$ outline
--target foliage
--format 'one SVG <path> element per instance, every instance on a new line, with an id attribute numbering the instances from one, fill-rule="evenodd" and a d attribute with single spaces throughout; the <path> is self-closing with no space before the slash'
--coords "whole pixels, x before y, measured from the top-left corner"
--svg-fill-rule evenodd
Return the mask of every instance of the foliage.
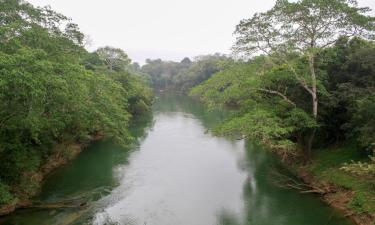
<path id="1" fill-rule="evenodd" d="M 130 62 L 130 60 L 125 52 L 121 49 L 120 49 L 107 46 L 102 48 L 97 49 L 95 53 L 99 56 L 100 60 L 102 60 L 108 68 L 110 70 L 120 71 L 125 69 L 126 67 Z"/>
<path id="2" fill-rule="evenodd" d="M 363 8 L 358 6 L 357 2 L 352 0 L 333 0 L 329 1 L 315 0 L 300 0 L 291 2 L 287 0 L 277 0 L 274 7 L 268 11 L 263 13 L 256 13 L 252 18 L 243 20 L 236 26 L 237 41 L 234 50 L 246 54 L 251 54 L 255 52 L 265 53 L 268 55 L 272 53 L 281 54 L 287 54 L 290 52 L 311 53 L 320 49 L 323 49 L 334 44 L 339 37 L 346 36 L 362 36 L 368 38 L 373 38 L 375 27 L 375 18 L 365 14 L 372 10 L 367 7 Z"/>
<path id="3" fill-rule="evenodd" d="M 151 80 L 152 86 L 156 89 L 165 89 L 169 86 L 171 85 L 172 79 L 173 76 L 178 73 L 179 69 L 179 63 L 170 61 L 163 61 L 160 59 L 152 60 L 147 58 L 146 63 L 146 64 L 141 67 L 141 71 L 144 73 L 149 75 Z"/>
<path id="4" fill-rule="evenodd" d="M 375 117 L 374 119 L 375 111 L 375 97 L 374 93 L 369 95 L 356 101 L 357 108 L 353 116 L 352 123 L 355 128 L 354 132 L 357 132 L 358 139 L 362 146 L 368 147 L 368 150 L 374 153 L 375 151 Z"/>
<path id="5" fill-rule="evenodd" d="M 353 161 L 359 161 L 368 158 L 360 152 L 355 144 L 351 143 L 343 143 L 342 146 L 331 148 L 320 149 L 315 152 L 313 163 L 309 167 L 315 176 L 322 182 L 328 182 L 338 186 L 352 191 L 353 197 L 347 206 L 359 214 L 364 212 L 371 213 L 375 212 L 375 199 L 374 180 L 369 178 L 368 176 L 359 176 L 345 171 L 341 168 L 346 164 L 348 165 Z M 342 194 L 337 197 L 342 199 Z"/>
<path id="6" fill-rule="evenodd" d="M 25 175 L 37 172 L 40 168 L 54 152 L 54 145 L 65 142 L 85 142 L 89 136 L 100 132 L 124 145 L 131 139 L 128 129 L 130 118 L 149 110 L 153 95 L 142 79 L 126 70 L 130 62 L 125 52 L 119 49 L 109 47 L 101 48 L 93 53 L 89 53 L 83 48 L 82 43 L 84 36 L 79 30 L 78 26 L 62 15 L 55 12 L 49 8 L 35 8 L 31 4 L 18 0 L 5 0 L 0 2 L 0 106 L 0 178 L 1 182 L 0 193 L 1 204 L 9 201 L 9 195 L 32 194 L 36 192 L 40 183 L 38 179 L 30 179 Z"/>
<path id="7" fill-rule="evenodd" d="M 331 76 L 330 62 L 338 63 L 343 66 L 339 61 L 340 55 L 333 59 L 328 56 L 335 51 L 333 45 L 345 39 L 353 41 L 357 40 L 359 48 L 370 46 L 370 42 L 357 37 L 372 38 L 375 30 L 375 18 L 365 15 L 371 9 L 358 7 L 356 1 L 342 0 L 327 1 L 313 0 L 302 0 L 291 2 L 284 0 L 278 0 L 273 8 L 266 12 L 256 14 L 251 18 L 242 20 L 236 27 L 237 40 L 233 48 L 239 55 L 253 56 L 246 62 L 237 62 L 217 73 L 197 87 L 193 88 L 191 94 L 198 97 L 211 106 L 223 106 L 230 107 L 237 112 L 233 119 L 220 128 L 229 131 L 240 132 L 246 136 L 264 139 L 272 143 L 278 142 L 294 144 L 304 150 L 304 154 L 309 160 L 316 132 L 323 130 L 331 124 L 324 124 L 335 114 L 335 102 L 336 94 L 332 89 L 334 80 Z M 362 52 L 363 56 L 370 62 L 365 65 L 362 61 L 360 67 L 371 70 L 371 52 Z M 349 36 L 357 36 L 350 40 Z M 350 124 L 350 119 L 345 121 Z"/>
<path id="8" fill-rule="evenodd" d="M 244 137 L 262 141 L 265 142 L 272 140 L 276 142 L 276 144 L 278 140 L 283 140 L 284 137 L 293 131 L 293 127 L 288 127 L 280 118 L 276 116 L 271 112 L 267 110 L 261 109 L 255 109 L 241 116 L 237 116 L 233 118 L 228 120 L 218 127 L 216 129 L 216 133 L 223 135 L 227 135 L 240 134 L 244 135 Z"/>
<path id="9" fill-rule="evenodd" d="M 374 178 L 375 176 L 375 159 L 374 157 L 370 157 L 370 162 L 361 162 L 361 161 L 354 163 L 356 162 L 349 163 L 351 164 L 346 163 L 341 169 L 346 172 L 352 173 L 356 175 L 365 176 L 369 176 L 367 177 Z"/>
<path id="10" fill-rule="evenodd" d="M 176 89 L 180 90 L 185 93 L 195 86 L 210 78 L 213 74 L 224 69 L 229 65 L 233 63 L 232 59 L 224 55 L 216 54 L 212 55 L 208 55 L 196 57 L 193 62 L 184 62 L 184 60 L 180 62 L 181 67 L 180 71 L 173 77 L 173 84 Z"/>
<path id="11" fill-rule="evenodd" d="M 213 74 L 225 68 L 227 65 L 232 63 L 234 61 L 225 55 L 215 54 L 213 55 L 208 55 L 196 57 L 194 61 L 192 61 L 188 58 L 184 58 L 181 62 L 163 61 L 161 59 L 153 60 L 148 59 L 145 64 L 141 69 L 142 72 L 147 74 L 151 77 L 152 85 L 157 89 L 163 89 L 179 91 L 184 93 L 191 89 L 194 86 L 206 80 Z"/>
<path id="12" fill-rule="evenodd" d="M 287 69 L 283 65 L 276 67 L 270 67 L 266 65 L 263 57 L 259 57 L 248 63 L 237 63 L 229 68 L 217 73 L 207 81 L 192 89 L 190 94 L 198 97 L 212 107 L 228 107 L 237 112 L 223 124 L 217 128 L 217 134 L 229 135 L 231 134 L 242 135 L 248 138 L 260 140 L 280 149 L 289 149 L 296 145 L 291 141 L 298 138 L 299 132 L 318 126 L 313 118 L 303 110 L 299 109 L 295 105 L 299 100 L 296 95 L 290 97 L 286 97 L 286 93 L 298 93 L 299 89 L 291 86 L 289 90 L 285 90 L 271 91 L 271 87 L 277 87 L 279 82 L 294 84 Z"/>
<path id="13" fill-rule="evenodd" d="M 263 13 L 257 13 L 252 18 L 243 20 L 237 25 L 236 30 L 237 40 L 233 50 L 243 55 L 264 54 L 268 56 L 268 60 L 276 65 L 284 64 L 288 69 L 295 83 L 302 89 L 297 95 L 308 95 L 303 100 L 303 105 L 293 102 L 295 106 L 311 114 L 316 121 L 320 120 L 319 107 L 322 93 L 327 94 L 322 85 L 322 79 L 318 75 L 316 60 L 317 55 L 326 48 L 331 46 L 336 42 L 339 37 L 348 37 L 355 36 L 367 38 L 373 38 L 375 30 L 375 18 L 365 14 L 371 9 L 358 7 L 357 2 L 350 0 L 333 0 L 329 1 L 313 0 L 301 0 L 294 2 L 290 2 L 287 0 L 278 0 L 273 8 Z M 306 156 L 310 157 L 312 147 L 316 132 L 315 127 L 309 132 L 305 132 L 302 144 Z M 267 89 L 268 93 L 276 94 L 282 97 L 286 100 L 290 100 L 290 96 L 283 94 L 280 90 L 272 88 Z M 283 86 L 283 92 L 291 87 L 289 82 L 285 84 L 281 81 L 277 87 Z"/>
<path id="14" fill-rule="evenodd" d="M 5 204 L 11 203 L 14 200 L 12 195 L 9 190 L 9 187 L 8 186 L 1 183 L 0 184 L 0 205 Z"/>
<path id="15" fill-rule="evenodd" d="M 323 53 L 319 55 L 319 61 L 320 69 L 326 71 L 326 78 L 323 82 L 330 94 L 329 98 L 321 102 L 321 109 L 322 123 L 324 123 L 324 128 L 321 132 L 326 142 L 338 142 L 350 138 L 356 137 L 360 142 L 363 147 L 370 147 L 374 139 L 371 130 L 374 125 L 371 115 L 375 112 L 373 105 L 374 98 L 372 96 L 374 91 L 375 77 L 375 47 L 374 43 L 357 38 L 350 39 L 346 38 L 340 38 L 332 48 L 326 49 Z"/>
<path id="16" fill-rule="evenodd" d="M 146 81 L 142 77 L 133 75 L 127 71 L 123 71 L 118 73 L 112 73 L 108 74 L 109 77 L 121 84 L 123 88 L 127 90 L 128 97 L 129 111 L 133 116 L 139 115 L 151 110 L 151 107 L 153 99 L 153 94 L 152 89 L 145 85 Z"/>

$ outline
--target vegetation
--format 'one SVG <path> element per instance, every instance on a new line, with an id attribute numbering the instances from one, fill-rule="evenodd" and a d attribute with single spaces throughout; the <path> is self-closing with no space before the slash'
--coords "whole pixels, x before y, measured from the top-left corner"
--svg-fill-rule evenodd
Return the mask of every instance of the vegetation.
<path id="1" fill-rule="evenodd" d="M 215 73 L 222 70 L 234 60 L 222 54 L 215 54 L 213 55 L 208 55 L 196 57 L 194 61 L 192 61 L 188 58 L 184 58 L 181 62 L 163 61 L 161 59 L 151 60 L 150 59 L 146 60 L 146 64 L 141 68 L 141 72 L 149 75 L 151 80 L 152 85 L 155 89 L 162 90 L 171 90 L 178 91 L 185 93 L 191 89 L 192 87 L 197 85 L 211 77 Z"/>
<path id="2" fill-rule="evenodd" d="M 237 41 L 233 48 L 235 53 L 244 58 L 243 62 L 234 62 L 223 70 L 213 75 L 206 81 L 192 89 L 190 93 L 212 107 L 226 107 L 232 111 L 232 115 L 215 130 L 217 134 L 261 140 L 290 162 L 298 165 L 301 157 L 307 162 L 311 171 L 320 179 L 354 191 L 354 195 L 348 207 L 356 211 L 373 213 L 375 209 L 374 192 L 373 193 L 375 159 L 366 155 L 373 155 L 375 151 L 374 121 L 375 107 L 374 89 L 375 85 L 375 18 L 367 15 L 370 8 L 359 8 L 356 1 L 342 0 L 325 1 L 315 0 L 302 0 L 290 2 L 286 0 L 279 0 L 272 9 L 264 13 L 255 14 L 252 18 L 242 20 L 236 28 Z M 347 147 L 334 148 L 331 146 L 341 146 L 353 142 Z M 313 148 L 322 150 L 312 152 Z"/>
<path id="3" fill-rule="evenodd" d="M 281 0 L 270 10 L 241 21 L 236 30 L 237 40 L 234 50 L 243 55 L 259 54 L 245 63 L 237 63 L 228 69 L 216 74 L 210 79 L 193 90 L 192 94 L 198 96 L 204 101 L 212 105 L 226 105 L 236 109 L 236 115 L 219 129 L 223 133 L 235 131 L 244 135 L 262 139 L 282 150 L 291 150 L 297 146 L 304 151 L 304 156 L 310 160 L 312 147 L 317 129 L 327 135 L 325 142 L 333 141 L 332 130 L 325 129 L 340 129 L 350 124 L 355 125 L 358 132 L 363 133 L 363 129 L 370 129 L 366 126 L 373 127 L 363 117 L 369 113 L 365 110 L 354 110 L 353 105 L 366 101 L 371 101 L 370 95 L 361 96 L 357 95 L 354 99 L 347 97 L 349 89 L 340 91 L 346 85 L 351 84 L 350 91 L 354 90 L 363 93 L 370 93 L 373 86 L 369 81 L 364 86 L 359 81 L 358 72 L 367 77 L 374 74 L 371 57 L 374 51 L 374 44 L 367 39 L 372 37 L 375 31 L 374 18 L 364 14 L 370 9 L 357 7 L 356 1 L 327 1 L 303 0 L 292 3 Z M 330 119 L 335 117 L 342 113 L 345 119 L 338 121 Z M 354 71 L 344 63 L 354 63 L 358 70 Z M 362 58 L 358 62 L 358 57 L 351 59 L 350 54 L 361 54 Z M 333 67 L 340 67 L 342 73 L 338 73 Z M 363 139 L 364 135 L 358 135 L 359 139 Z M 348 79 L 343 80 L 344 73 Z M 364 142 L 370 142 L 367 138 Z"/>
<path id="4" fill-rule="evenodd" d="M 375 98 L 374 94 L 375 82 L 375 18 L 367 15 L 370 9 L 359 7 L 356 1 L 342 0 L 325 1 L 317 0 L 302 0 L 296 1 L 278 0 L 273 8 L 267 12 L 255 14 L 252 18 L 242 20 L 236 27 L 237 40 L 233 48 L 234 53 L 243 60 L 236 60 L 218 55 L 202 57 L 193 62 L 186 58 L 181 62 L 164 62 L 160 60 L 149 60 L 140 70 L 150 76 L 151 82 L 156 89 L 190 91 L 190 95 L 197 97 L 212 108 L 223 107 L 231 110 L 231 116 L 213 131 L 221 135 L 259 140 L 268 145 L 286 160 L 299 165 L 300 158 L 309 163 L 309 169 L 320 179 L 354 191 L 354 196 L 348 206 L 358 212 L 374 212 L 375 206 L 373 187 L 375 161 L 373 157 L 366 158 L 375 151 Z M 344 145 L 350 143 L 347 148 L 343 147 L 331 149 L 331 146 Z M 313 151 L 313 148 L 322 150 Z"/>
<path id="5" fill-rule="evenodd" d="M 89 140 L 91 136 L 101 133 L 113 138 L 122 144 L 126 144 L 131 138 L 128 131 L 129 122 L 132 117 L 149 110 L 152 99 L 152 93 L 141 78 L 128 71 L 130 61 L 125 53 L 120 49 L 108 47 L 101 48 L 91 54 L 83 48 L 84 37 L 77 25 L 73 23 L 66 17 L 48 8 L 37 8 L 28 3 L 18 0 L 2 0 L 0 4 L 0 126 L 0 205 L 9 203 L 19 198 L 31 195 L 38 189 L 40 179 L 37 173 L 52 155 L 65 155 L 65 147 L 60 151 L 56 146 L 63 143 L 83 143 Z"/>
<path id="6" fill-rule="evenodd" d="M 352 197 L 349 201 L 347 207 L 357 213 L 362 213 L 366 212 L 371 214 L 375 212 L 375 200 L 374 179 L 362 173 L 360 174 L 362 175 L 349 173 L 347 169 L 342 169 L 343 165 L 349 164 L 353 161 L 363 160 L 364 156 L 360 152 L 355 144 L 348 144 L 345 146 L 341 146 L 334 148 L 324 149 L 320 149 L 316 151 L 313 164 L 309 165 L 309 168 L 318 179 L 322 182 L 328 182 L 352 191 Z M 340 196 L 336 197 L 340 199 Z"/>
<path id="7" fill-rule="evenodd" d="M 132 62 L 122 49 L 106 46 L 89 53 L 84 47 L 85 37 L 76 25 L 66 17 L 48 8 L 37 8 L 21 0 L 1 0 L 0 8 L 0 207 L 32 195 L 38 190 L 41 178 L 38 174 L 51 157 L 69 157 L 70 149 L 64 146 L 70 143 L 85 143 L 98 134 L 104 134 L 122 144 L 128 143 L 131 138 L 128 129 L 131 119 L 150 110 L 153 96 L 148 84 L 161 91 L 170 90 L 184 93 L 188 92 L 211 107 L 225 107 L 231 111 L 231 116 L 214 130 L 217 134 L 259 140 L 268 145 L 284 158 L 297 165 L 303 159 L 312 173 L 319 178 L 354 191 L 354 196 L 349 206 L 357 212 L 375 212 L 374 184 L 375 170 L 375 58 L 375 18 L 368 15 L 370 8 L 360 8 L 355 0 L 278 0 L 272 9 L 241 21 L 235 29 L 236 42 L 233 48 L 236 59 L 220 54 L 200 56 L 192 60 L 185 58 L 180 62 L 147 59 L 144 66 Z M 354 143 L 345 147 L 333 148 L 330 146 L 342 146 L 347 143 Z"/>

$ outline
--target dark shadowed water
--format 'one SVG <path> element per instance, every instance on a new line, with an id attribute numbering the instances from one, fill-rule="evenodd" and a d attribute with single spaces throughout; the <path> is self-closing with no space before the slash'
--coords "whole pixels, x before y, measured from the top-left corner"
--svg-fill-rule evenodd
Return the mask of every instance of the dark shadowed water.
<path id="1" fill-rule="evenodd" d="M 44 202 L 55 202 L 68 199 L 78 202 L 90 202 L 88 206 L 80 209 L 38 210 L 21 210 L 3 219 L 3 224 L 25 225 L 64 224 L 93 224 L 102 225 L 106 224 L 143 225 L 350 225 L 351 223 L 341 217 L 333 210 L 322 204 L 315 195 L 302 195 L 295 191 L 281 189 L 273 182 L 272 171 L 280 169 L 277 160 L 259 146 L 243 141 L 235 141 L 213 136 L 208 130 L 216 125 L 224 116 L 219 112 L 209 112 L 200 104 L 186 97 L 171 95 L 166 95 L 158 98 L 155 104 L 152 117 L 139 122 L 133 127 L 133 133 L 137 137 L 136 146 L 125 149 L 117 146 L 110 141 L 97 142 L 88 147 L 76 160 L 52 174 L 46 181 L 42 193 L 38 199 Z"/>

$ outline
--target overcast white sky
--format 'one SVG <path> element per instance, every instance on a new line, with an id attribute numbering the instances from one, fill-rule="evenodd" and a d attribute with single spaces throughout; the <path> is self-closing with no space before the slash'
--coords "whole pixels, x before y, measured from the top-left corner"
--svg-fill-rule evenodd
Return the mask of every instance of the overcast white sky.
<path id="1" fill-rule="evenodd" d="M 98 47 L 107 45 L 124 49 L 133 61 L 143 63 L 146 58 L 158 58 L 179 61 L 186 56 L 192 57 L 198 55 L 218 52 L 223 53 L 230 53 L 230 48 L 234 42 L 233 33 L 235 26 L 241 19 L 250 17 L 256 12 L 264 11 L 272 7 L 276 0 L 155 0 L 35 0 L 27 0 L 33 4 L 39 6 L 49 5 L 55 10 L 73 19 L 80 27 L 83 32 L 91 38 L 92 44 L 88 50 L 92 50 Z M 359 0 L 360 6 L 368 6 L 375 10 L 375 0 Z M 374 11 L 370 14 L 375 15 Z"/>

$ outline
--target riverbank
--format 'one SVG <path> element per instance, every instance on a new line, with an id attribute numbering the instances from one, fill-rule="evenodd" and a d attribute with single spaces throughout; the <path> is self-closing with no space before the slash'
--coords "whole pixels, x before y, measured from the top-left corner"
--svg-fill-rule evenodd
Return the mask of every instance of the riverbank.
<path id="1" fill-rule="evenodd" d="M 169 223 L 182 225 L 201 224 L 201 225 L 222 223 L 233 225 L 246 221 L 250 224 L 269 224 L 308 225 L 326 224 L 335 225 L 353 225 L 334 210 L 322 203 L 316 196 L 300 194 L 296 191 L 283 189 L 276 185 L 266 174 L 281 166 L 277 160 L 259 144 L 246 141 L 238 141 L 227 138 L 218 137 L 207 131 L 217 126 L 225 117 L 221 111 L 209 111 L 204 105 L 185 96 L 165 95 L 157 98 L 153 107 L 153 116 L 146 123 L 137 124 L 130 129 L 132 136 L 137 139 L 132 147 L 124 149 L 110 140 L 93 143 L 69 164 L 49 175 L 43 184 L 42 192 L 37 199 L 46 204 L 83 197 L 89 199 L 87 208 L 42 209 L 20 210 L 0 219 L 0 224 L 38 225 L 43 224 L 92 224 L 94 219 L 97 224 L 115 223 L 126 224 L 131 219 L 143 224 L 163 225 Z M 122 215 L 125 210 L 128 215 Z"/>
<path id="2" fill-rule="evenodd" d="M 30 199 L 35 196 L 40 192 L 42 183 L 45 178 L 55 170 L 65 165 L 78 156 L 87 145 L 92 142 L 103 139 L 105 135 L 99 133 L 90 136 L 86 141 L 82 142 L 76 142 L 70 141 L 57 144 L 53 149 L 54 154 L 52 154 L 40 168 L 37 172 L 27 172 L 23 174 L 25 182 L 17 187 L 13 187 L 14 193 L 16 193 L 15 198 L 11 203 L 1 206 L 0 207 L 0 216 L 4 216 L 9 214 L 20 208 L 27 208 L 33 204 Z"/>
<path id="3" fill-rule="evenodd" d="M 344 215 L 352 220 L 356 225 L 373 225 L 375 222 L 375 187 L 373 182 L 363 177 L 361 177 L 344 172 L 341 168 L 344 163 L 349 163 L 352 161 L 366 160 L 366 156 L 359 151 L 355 145 L 350 144 L 344 146 L 326 149 L 317 150 L 313 155 L 312 163 L 306 166 L 299 164 L 291 166 L 293 172 L 306 184 L 317 190 L 321 198 L 325 203 L 341 212 Z"/>

